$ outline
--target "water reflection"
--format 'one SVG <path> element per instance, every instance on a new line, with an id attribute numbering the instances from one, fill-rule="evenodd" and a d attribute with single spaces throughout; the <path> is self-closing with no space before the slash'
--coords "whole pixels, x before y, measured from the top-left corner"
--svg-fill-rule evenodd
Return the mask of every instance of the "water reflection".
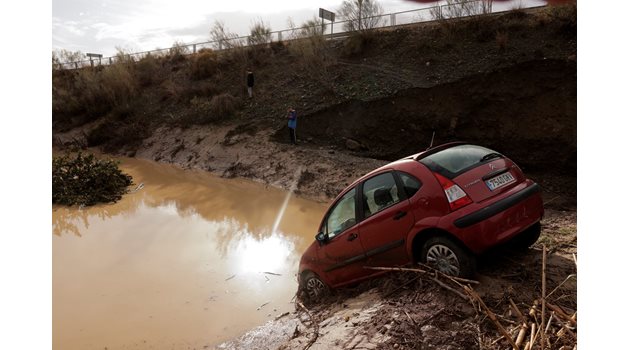
<path id="1" fill-rule="evenodd" d="M 325 206 L 296 197 L 287 198 L 287 193 L 246 181 L 217 179 L 204 172 L 184 171 L 175 167 L 141 160 L 123 159 L 120 167 L 134 177 L 134 183 L 145 183 L 142 190 L 125 196 L 119 203 L 78 209 L 61 207 L 53 207 L 53 344 L 55 349 L 116 348 L 178 348 L 191 346 L 200 348 L 226 340 L 283 312 L 293 309 L 290 303 L 296 288 L 295 272 L 300 254 L 312 240 Z M 284 215 L 279 214 L 286 200 Z"/>

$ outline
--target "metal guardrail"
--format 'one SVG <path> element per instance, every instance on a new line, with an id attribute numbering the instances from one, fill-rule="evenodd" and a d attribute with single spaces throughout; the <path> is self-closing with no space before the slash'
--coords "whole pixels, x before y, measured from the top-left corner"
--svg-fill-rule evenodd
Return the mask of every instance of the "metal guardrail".
<path id="1" fill-rule="evenodd" d="M 61 69 L 76 69 L 88 66 L 112 64 L 122 59 L 137 61 L 149 55 L 164 56 L 175 52 L 186 55 L 193 54 L 205 49 L 211 49 L 218 52 L 232 49 L 262 44 L 269 44 L 273 42 L 284 42 L 304 38 L 303 28 L 293 28 L 268 33 L 262 36 L 243 36 L 214 41 L 210 41 L 174 46 L 170 48 L 146 51 L 101 58 L 97 60 L 85 60 L 73 62 L 61 63 Z M 491 0 L 472 0 L 465 2 L 448 5 L 441 5 L 425 8 L 392 13 L 363 18 L 376 24 L 369 30 L 391 27 L 408 25 L 444 19 L 461 18 L 475 15 L 505 12 L 505 10 L 493 12 Z M 350 35 L 353 31 L 347 29 L 351 20 L 336 22 L 310 27 L 313 31 L 321 31 L 326 39 L 335 39 Z"/>

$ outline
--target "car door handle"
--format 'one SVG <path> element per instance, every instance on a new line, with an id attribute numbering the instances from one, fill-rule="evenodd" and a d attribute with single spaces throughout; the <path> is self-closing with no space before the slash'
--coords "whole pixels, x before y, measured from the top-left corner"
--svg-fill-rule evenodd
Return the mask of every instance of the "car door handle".
<path id="1" fill-rule="evenodd" d="M 358 234 L 357 233 L 353 233 L 349 235 L 347 239 L 348 241 L 352 241 L 356 239 L 358 236 Z"/>
<path id="2" fill-rule="evenodd" d="M 400 211 L 396 213 L 393 218 L 395 219 L 393 220 L 398 220 L 405 216 L 407 213 L 408 212 Z"/>

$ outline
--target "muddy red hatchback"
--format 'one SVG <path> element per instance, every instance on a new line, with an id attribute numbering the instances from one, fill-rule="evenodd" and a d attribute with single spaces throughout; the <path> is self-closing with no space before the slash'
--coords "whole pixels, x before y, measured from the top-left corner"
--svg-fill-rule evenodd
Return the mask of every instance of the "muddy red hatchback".
<path id="1" fill-rule="evenodd" d="M 462 143 L 448 143 L 393 162 L 375 170 L 358 179 L 339 194 L 323 218 L 316 239 L 301 257 L 298 276 L 301 290 L 311 299 L 316 299 L 329 288 L 335 288 L 383 273 L 365 266 L 399 266 L 424 262 L 445 273 L 456 276 L 469 276 L 474 273 L 476 256 L 494 246 L 509 241 L 521 247 L 530 247 L 539 237 L 543 206 L 539 185 L 526 178 L 519 167 L 504 155 L 484 147 Z"/>

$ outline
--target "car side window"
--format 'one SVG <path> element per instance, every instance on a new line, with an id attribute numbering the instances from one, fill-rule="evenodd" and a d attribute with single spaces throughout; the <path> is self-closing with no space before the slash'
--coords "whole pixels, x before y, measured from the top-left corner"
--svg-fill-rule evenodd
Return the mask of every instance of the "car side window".
<path id="1" fill-rule="evenodd" d="M 326 232 L 329 239 L 330 239 L 356 224 L 355 203 L 356 189 L 352 189 L 341 198 L 330 212 L 326 222 Z"/>
<path id="2" fill-rule="evenodd" d="M 390 172 L 378 175 L 366 180 L 363 186 L 363 205 L 364 217 L 368 217 L 396 203 L 400 202 L 400 198 L 398 194 L 398 189 L 393 174 Z"/>
<path id="3" fill-rule="evenodd" d="M 411 198 L 420 188 L 422 184 L 419 180 L 411 175 L 402 172 L 398 172 L 399 176 L 402 181 L 405 192 L 407 194 L 407 198 Z"/>

